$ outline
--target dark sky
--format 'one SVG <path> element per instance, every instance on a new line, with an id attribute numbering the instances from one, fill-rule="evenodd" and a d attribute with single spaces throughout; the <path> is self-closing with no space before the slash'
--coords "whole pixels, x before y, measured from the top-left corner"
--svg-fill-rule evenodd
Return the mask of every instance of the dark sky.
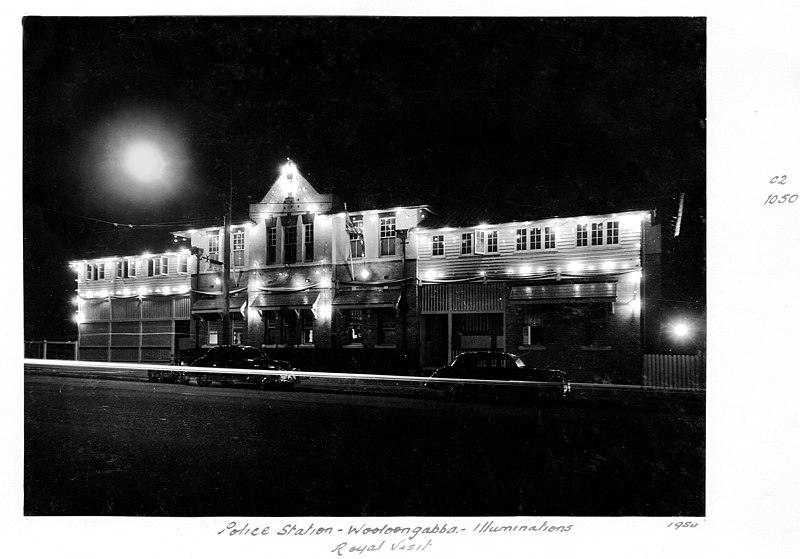
<path id="1" fill-rule="evenodd" d="M 700 18 L 549 18 L 227 17 L 223 18 L 29 18 L 24 21 L 24 81 L 23 176 L 26 337 L 59 336 L 75 284 L 66 261 L 95 252 L 169 248 L 172 224 L 203 223 L 217 216 L 231 182 L 238 214 L 264 195 L 288 156 L 315 187 L 353 204 L 375 206 L 422 201 L 436 206 L 502 204 L 527 207 L 534 216 L 574 206 L 576 212 L 618 206 L 630 200 L 686 193 L 691 215 L 702 217 L 705 200 L 705 20 Z M 144 187 L 125 174 L 120 162 L 126 143 L 142 136 L 155 142 L 169 167 L 162 183 Z M 686 228 L 699 239 L 704 236 L 703 219 L 688 217 Z M 698 240 L 689 248 L 703 252 Z"/>

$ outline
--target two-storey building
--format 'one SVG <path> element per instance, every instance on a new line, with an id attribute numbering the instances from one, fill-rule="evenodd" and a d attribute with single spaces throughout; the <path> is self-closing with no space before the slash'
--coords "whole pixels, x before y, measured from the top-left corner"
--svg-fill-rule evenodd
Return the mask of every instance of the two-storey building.
<path id="1" fill-rule="evenodd" d="M 191 254 L 186 250 L 156 254 L 119 256 L 73 261 L 69 264 L 76 272 L 76 294 L 79 353 L 81 359 L 89 360 L 134 362 L 145 361 L 167 361 L 188 342 L 190 334 L 190 303 L 191 277 L 194 272 Z"/>
<path id="2" fill-rule="evenodd" d="M 172 233 L 190 241 L 198 275 L 194 280 L 192 310 L 192 339 L 195 346 L 206 347 L 220 343 L 225 294 L 221 286 L 224 280 L 223 251 L 230 250 L 229 308 L 233 342 L 259 346 L 299 364 L 320 365 L 320 361 L 362 360 L 361 354 L 383 350 L 385 355 L 410 353 L 415 363 L 418 348 L 414 290 L 416 250 L 408 241 L 408 234 L 425 216 L 426 207 L 416 206 L 373 209 L 340 207 L 332 195 L 318 192 L 302 175 L 291 161 L 287 163 L 262 200 L 249 206 L 249 218 L 245 223 L 233 224 L 228 231 L 221 225 Z M 339 350 L 367 350 L 342 356 Z"/>
<path id="3" fill-rule="evenodd" d="M 425 205 L 379 208 L 339 205 L 332 195 L 318 192 L 289 161 L 260 201 L 249 205 L 248 217 L 226 227 L 223 220 L 209 226 L 172 232 L 175 238 L 188 241 L 186 248 L 171 252 L 76 261 L 80 359 L 120 361 L 168 361 L 171 356 L 222 344 L 223 310 L 227 300 L 232 343 L 260 346 L 300 366 L 322 368 L 351 361 L 355 370 L 362 364 L 388 363 L 400 355 L 410 366 L 437 367 L 466 350 L 493 349 L 522 354 L 530 365 L 568 369 L 578 381 L 639 382 L 648 310 L 647 295 L 660 293 L 660 230 L 649 211 L 628 211 L 596 215 L 515 219 L 481 210 L 433 213 Z M 225 293 L 225 250 L 230 263 Z"/>
<path id="4" fill-rule="evenodd" d="M 457 211 L 431 216 L 422 222 L 416 236 L 418 254 L 419 310 L 421 317 L 421 360 L 424 367 L 443 365 L 460 352 L 478 349 L 496 349 L 524 355 L 528 365 L 561 368 L 571 371 L 576 380 L 615 382 L 639 382 L 641 369 L 643 297 L 647 278 L 645 251 L 659 243 L 647 242 L 650 236 L 657 241 L 658 227 L 651 227 L 651 215 L 643 210 L 610 214 L 510 221 L 500 216 L 479 219 L 480 212 Z"/>

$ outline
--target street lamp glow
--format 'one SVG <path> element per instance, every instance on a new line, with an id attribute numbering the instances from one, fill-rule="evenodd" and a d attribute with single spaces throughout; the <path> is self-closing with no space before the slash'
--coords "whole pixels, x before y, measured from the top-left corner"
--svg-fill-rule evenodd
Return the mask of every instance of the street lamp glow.
<path id="1" fill-rule="evenodd" d="M 689 333 L 689 329 L 687 325 L 683 323 L 677 323 L 673 328 L 673 332 L 677 337 L 682 338 L 686 337 Z"/>
<path id="2" fill-rule="evenodd" d="M 165 166 L 165 162 L 156 146 L 148 142 L 141 141 L 135 143 L 128 147 L 125 158 L 125 166 L 127 171 L 136 179 L 143 182 L 152 182 L 161 179 L 163 175 Z"/>

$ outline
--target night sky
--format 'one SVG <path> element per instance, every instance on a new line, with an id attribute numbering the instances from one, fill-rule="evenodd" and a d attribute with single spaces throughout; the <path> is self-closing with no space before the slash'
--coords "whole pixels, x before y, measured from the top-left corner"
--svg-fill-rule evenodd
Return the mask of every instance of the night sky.
<path id="1" fill-rule="evenodd" d="M 230 183 L 234 192 L 234 213 L 244 215 L 248 203 L 262 198 L 288 156 L 317 190 L 334 193 L 351 206 L 374 207 L 423 202 L 439 208 L 492 206 L 529 209 L 532 216 L 601 211 L 687 194 L 682 238 L 672 242 L 673 260 L 689 262 L 670 277 L 689 303 L 702 302 L 704 296 L 705 214 L 705 20 L 701 18 L 453 18 L 325 17 L 191 18 L 29 18 L 24 21 L 23 70 L 23 176 L 26 339 L 75 339 L 69 300 L 74 294 L 74 276 L 66 266 L 69 259 L 172 248 L 171 229 L 218 222 Z M 143 137 L 157 145 L 167 165 L 164 179 L 155 185 L 138 185 L 121 164 L 126 144 Z"/>

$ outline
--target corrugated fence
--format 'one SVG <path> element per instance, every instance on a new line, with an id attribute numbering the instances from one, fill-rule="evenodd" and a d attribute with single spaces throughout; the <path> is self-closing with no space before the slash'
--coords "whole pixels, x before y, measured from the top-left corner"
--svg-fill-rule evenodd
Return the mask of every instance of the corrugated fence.
<path id="1" fill-rule="evenodd" d="M 643 381 L 645 386 L 658 387 L 692 389 L 706 389 L 706 378 L 705 355 L 699 353 L 694 355 L 644 354 L 643 373 Z"/>

